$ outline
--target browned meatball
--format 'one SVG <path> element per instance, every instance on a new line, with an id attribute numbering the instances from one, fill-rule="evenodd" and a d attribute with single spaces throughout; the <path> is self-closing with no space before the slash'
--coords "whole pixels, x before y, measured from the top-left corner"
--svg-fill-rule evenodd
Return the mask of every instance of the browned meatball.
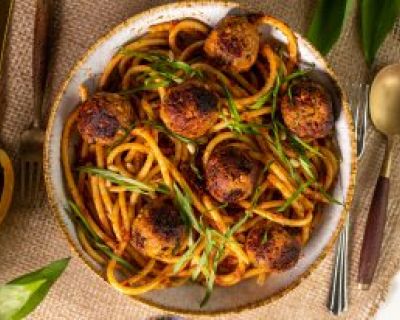
<path id="1" fill-rule="evenodd" d="M 132 227 L 132 236 L 131 245 L 144 255 L 151 256 L 159 255 L 162 251 L 169 249 L 174 248 L 182 242 L 185 236 L 185 226 L 177 209 L 172 204 L 163 202 L 165 203 L 144 207 L 135 219 L 134 219 Z"/>
<path id="2" fill-rule="evenodd" d="M 289 129 L 301 138 L 322 138 L 327 136 L 332 129 L 333 125 L 333 120 L 332 103 L 330 95 L 327 92 L 320 84 L 308 80 L 300 82 L 292 87 L 292 101 L 288 95 L 283 96 L 281 106 L 281 110 L 284 122 Z"/>
<path id="3" fill-rule="evenodd" d="M 231 146 L 224 146 L 216 149 L 211 155 L 205 167 L 206 185 L 208 190 L 213 197 L 220 202 L 226 202 L 231 203 L 246 199 L 248 197 L 252 194 L 256 182 L 258 171 L 258 163 L 241 150 Z"/>
<path id="4" fill-rule="evenodd" d="M 248 71 L 255 62 L 258 54 L 260 38 L 255 26 L 248 21 L 246 17 L 242 16 L 228 16 L 221 21 L 209 35 L 205 42 L 204 49 L 207 55 L 218 65 L 236 72 L 241 72 Z"/>
<path id="5" fill-rule="evenodd" d="M 167 92 L 164 101 L 161 105 L 160 112 L 161 119 L 170 130 L 180 135 L 190 138 L 197 138 L 203 135 L 214 125 L 218 118 L 218 97 L 204 85 L 199 82 L 189 81 L 171 88 Z"/>
<path id="6" fill-rule="evenodd" d="M 133 111 L 129 100 L 123 96 L 112 93 L 100 92 L 95 94 L 86 101 L 81 104 L 79 108 L 79 114 L 77 126 L 82 138 L 89 143 L 94 143 L 94 142 L 106 145 L 110 145 L 117 139 L 121 129 L 128 128 L 133 120 Z"/>
<path id="7" fill-rule="evenodd" d="M 245 245 L 246 251 L 251 260 L 257 265 L 264 267 L 269 271 L 274 272 L 278 272 L 287 270 L 293 267 L 297 262 L 299 258 L 301 249 L 300 242 L 297 237 L 294 237 L 287 232 L 283 227 L 276 225 L 271 225 L 269 226 L 257 226 L 250 230 L 247 236 Z"/>

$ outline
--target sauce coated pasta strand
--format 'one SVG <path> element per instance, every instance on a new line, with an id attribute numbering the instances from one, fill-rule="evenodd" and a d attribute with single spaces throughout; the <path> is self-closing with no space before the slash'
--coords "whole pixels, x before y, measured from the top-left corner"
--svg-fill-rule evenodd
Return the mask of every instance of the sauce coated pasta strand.
<path id="1" fill-rule="evenodd" d="M 298 53 L 296 36 L 286 24 L 270 16 L 256 17 L 226 17 L 214 29 L 194 19 L 164 22 L 150 27 L 148 33 L 122 47 L 105 67 L 100 79 L 98 92 L 91 93 L 82 85 L 80 89 L 81 103 L 69 116 L 64 126 L 61 145 L 62 162 L 67 186 L 71 197 L 79 241 L 89 256 L 105 268 L 105 276 L 112 286 L 127 295 L 139 295 L 152 290 L 184 285 L 190 278 L 208 287 L 205 304 L 213 285 L 230 286 L 254 277 L 261 286 L 271 274 L 287 270 L 295 265 L 299 258 L 302 246 L 306 245 L 321 214 L 321 205 L 332 202 L 328 192 L 334 187 L 339 168 L 339 162 L 332 143 L 333 126 L 331 101 L 324 88 L 305 76 L 298 68 Z M 265 24 L 278 28 L 288 38 L 282 50 L 274 42 L 261 40 L 256 28 Z"/>

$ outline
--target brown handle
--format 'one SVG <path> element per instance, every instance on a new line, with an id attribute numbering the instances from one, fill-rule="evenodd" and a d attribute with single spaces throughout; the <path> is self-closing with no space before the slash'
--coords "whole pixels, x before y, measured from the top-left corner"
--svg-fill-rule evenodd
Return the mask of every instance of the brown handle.
<path id="1" fill-rule="evenodd" d="M 384 232 L 389 191 L 389 177 L 380 176 L 378 180 L 375 188 L 373 197 L 367 221 L 360 258 L 359 266 L 358 281 L 362 289 L 368 289 L 372 281 L 379 258 Z"/>
<path id="2" fill-rule="evenodd" d="M 41 111 L 41 107 L 43 100 L 46 79 L 47 69 L 48 47 L 48 29 L 50 13 L 50 0 L 37 0 L 37 9 L 35 18 L 34 29 L 33 58 L 33 94 L 34 112 L 33 127 L 40 127 Z"/>

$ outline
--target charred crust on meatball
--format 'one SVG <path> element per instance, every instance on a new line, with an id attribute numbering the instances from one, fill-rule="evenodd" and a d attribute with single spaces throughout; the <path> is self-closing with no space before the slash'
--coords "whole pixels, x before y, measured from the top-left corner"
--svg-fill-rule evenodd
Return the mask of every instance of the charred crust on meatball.
<path id="1" fill-rule="evenodd" d="M 258 165 L 256 161 L 251 158 L 247 154 L 242 152 L 238 149 L 231 146 L 222 146 L 214 150 L 209 159 L 205 167 L 206 183 L 208 190 L 215 199 L 221 202 L 233 203 L 238 201 L 243 200 L 252 194 L 256 181 L 258 171 Z"/>
<path id="2" fill-rule="evenodd" d="M 293 237 L 289 232 L 282 227 L 277 225 L 271 226 L 258 226 L 251 229 L 248 234 L 246 240 L 246 250 L 251 258 L 252 257 L 256 264 L 263 266 L 270 271 L 277 272 L 288 270 L 296 264 L 299 258 L 301 249 L 300 242 L 297 237 Z M 266 232 L 267 235 L 266 240 L 263 244 L 263 240 Z"/>
<path id="3" fill-rule="evenodd" d="M 166 126 L 172 131 L 183 136 L 190 138 L 197 138 L 203 135 L 214 125 L 218 118 L 218 97 L 204 84 L 200 82 L 192 80 L 168 89 L 166 95 L 165 99 L 161 105 L 160 112 L 160 116 Z"/>
<path id="4" fill-rule="evenodd" d="M 327 91 L 322 85 L 310 80 L 303 80 L 296 83 L 292 86 L 292 100 L 287 94 L 282 98 L 281 107 L 282 116 L 285 124 L 290 130 L 301 138 L 312 139 L 324 138 L 330 133 L 333 127 L 334 119 L 332 108 L 332 101 L 331 97 Z"/>
<path id="5" fill-rule="evenodd" d="M 139 249 L 143 249 L 145 244 L 146 239 L 142 236 L 138 230 L 133 230 L 132 235 L 131 242 L 132 246 Z"/>
<path id="6" fill-rule="evenodd" d="M 84 140 L 89 143 L 94 143 L 94 142 L 107 145 L 111 144 L 117 139 L 117 135 L 121 129 L 128 128 L 134 118 L 130 101 L 124 97 L 114 93 L 98 92 L 80 105 L 77 126 L 79 132 Z"/>
<path id="7" fill-rule="evenodd" d="M 148 219 L 150 224 L 153 228 L 154 233 L 158 234 L 163 239 L 167 241 L 173 239 L 179 238 L 184 232 L 184 225 L 181 217 L 177 209 L 171 204 L 163 204 L 162 206 L 158 206 L 149 211 Z"/>
<path id="8" fill-rule="evenodd" d="M 185 225 L 178 211 L 168 199 L 160 203 L 156 203 L 148 204 L 143 207 L 138 215 L 134 220 L 132 225 L 131 240 L 131 245 L 144 255 L 154 256 L 164 251 L 164 250 L 174 248 L 181 243 L 185 236 Z"/>
<path id="9" fill-rule="evenodd" d="M 209 35 L 205 42 L 204 50 L 214 64 L 225 69 L 237 72 L 241 72 L 248 71 L 255 62 L 257 58 L 258 54 L 260 38 L 257 30 L 254 24 L 250 23 L 246 16 L 228 16 L 221 21 Z"/>

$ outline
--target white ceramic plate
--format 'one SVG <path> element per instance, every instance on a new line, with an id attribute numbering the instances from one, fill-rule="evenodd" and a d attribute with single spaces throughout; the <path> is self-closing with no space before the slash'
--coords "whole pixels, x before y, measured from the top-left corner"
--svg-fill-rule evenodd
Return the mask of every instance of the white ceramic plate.
<path id="1" fill-rule="evenodd" d="M 70 244 L 90 268 L 99 274 L 103 274 L 102 268 L 85 253 L 78 240 L 73 223 L 65 211 L 68 195 L 65 188 L 60 157 L 60 143 L 63 126 L 68 115 L 80 102 L 78 87 L 81 83 L 85 83 L 93 93 L 98 76 L 121 45 L 145 33 L 148 26 L 170 20 L 190 17 L 199 19 L 212 26 L 225 16 L 229 10 L 238 5 L 234 3 L 218 2 L 182 2 L 152 9 L 127 20 L 98 41 L 75 66 L 57 97 L 51 111 L 47 132 L 45 148 L 45 168 L 46 184 L 53 211 L 62 227 Z M 341 206 L 331 205 L 326 207 L 320 224 L 313 233 L 311 239 L 304 249 L 297 265 L 287 272 L 270 276 L 263 286 L 256 285 L 255 280 L 244 281 L 233 287 L 221 287 L 215 288 L 212 298 L 206 306 L 200 309 L 199 304 L 204 293 L 204 289 L 200 285 L 192 284 L 183 287 L 154 291 L 135 298 L 145 303 L 167 310 L 188 313 L 219 313 L 236 311 L 265 304 L 285 294 L 310 273 L 331 247 L 343 223 L 345 212 Z M 329 89 L 334 99 L 336 117 L 335 128 L 342 156 L 340 167 L 340 176 L 333 192 L 335 197 L 349 205 L 352 197 L 355 172 L 354 138 L 348 105 L 333 74 L 319 53 L 299 35 L 297 35 L 301 61 L 315 64 L 317 70 L 313 75 Z M 266 27 L 261 31 L 265 37 L 274 37 L 285 43 L 285 37 L 275 29 Z"/>

